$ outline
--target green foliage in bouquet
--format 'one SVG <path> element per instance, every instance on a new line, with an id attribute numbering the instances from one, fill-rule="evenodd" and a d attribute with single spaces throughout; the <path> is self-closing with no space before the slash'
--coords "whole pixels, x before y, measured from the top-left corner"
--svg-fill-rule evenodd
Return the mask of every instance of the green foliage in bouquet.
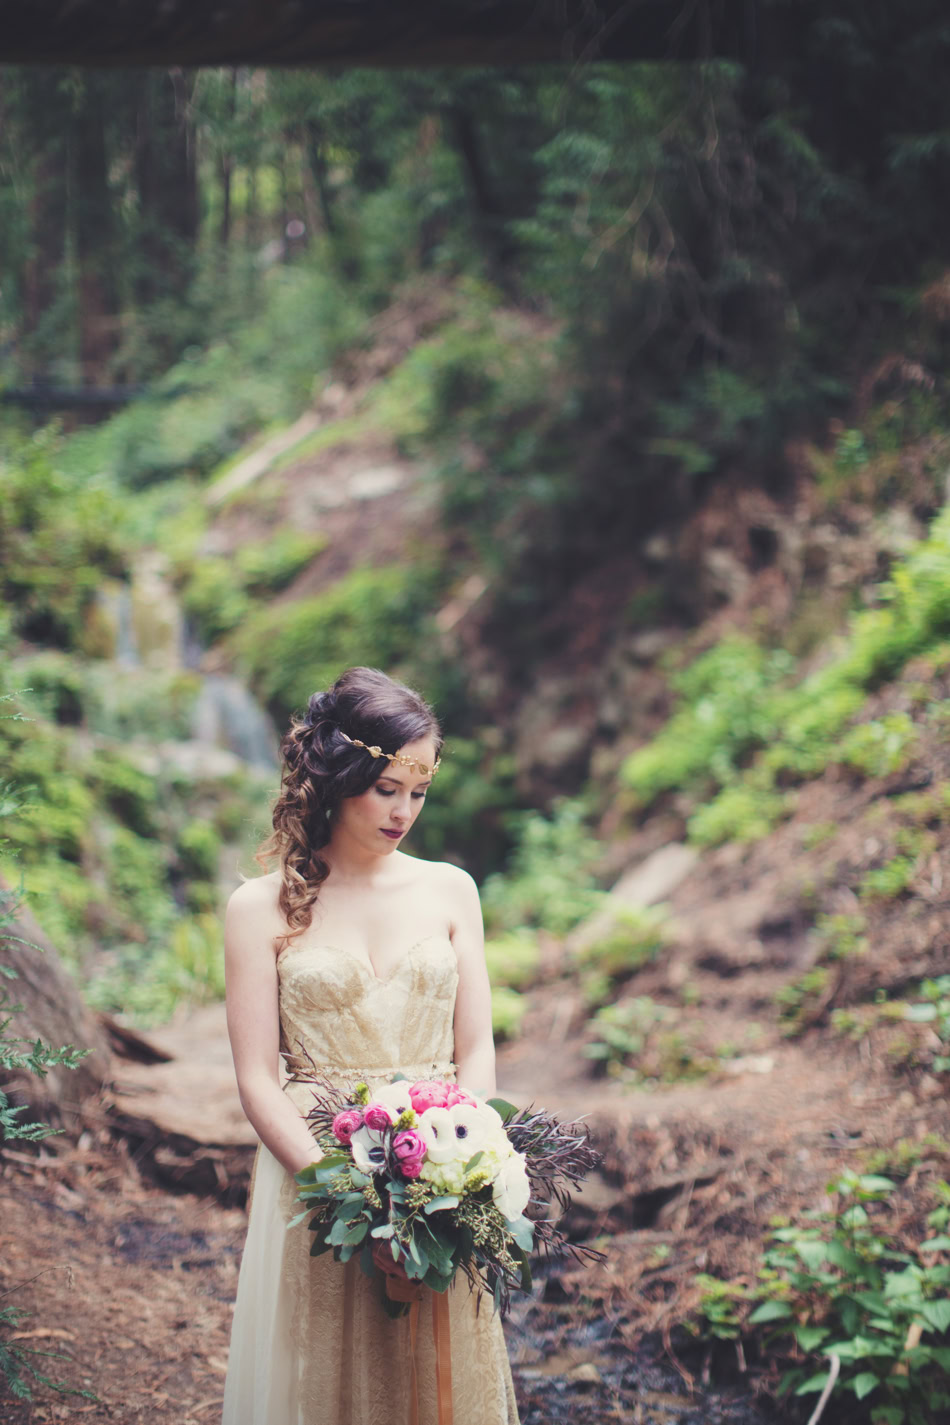
<path id="1" fill-rule="evenodd" d="M 586 1130 L 562 1124 L 545 1111 L 519 1110 L 502 1099 L 477 1100 L 466 1094 L 457 1111 L 470 1115 L 470 1131 L 483 1123 L 486 1108 L 498 1128 L 482 1129 L 481 1145 L 463 1162 L 461 1155 L 433 1158 L 434 1143 L 457 1143 L 447 1109 L 443 1111 L 442 1138 L 432 1138 L 431 1114 L 401 1104 L 397 1081 L 370 1094 L 367 1084 L 357 1084 L 349 1101 L 314 1077 L 315 1106 L 306 1117 L 323 1156 L 296 1175 L 304 1208 L 290 1226 L 310 1218 L 311 1256 L 331 1252 L 341 1264 L 358 1255 L 361 1269 L 371 1277 L 380 1272 L 374 1252 L 388 1249 L 408 1280 L 445 1293 L 460 1270 L 473 1286 L 492 1296 L 496 1310 L 508 1311 L 512 1289 L 531 1290 L 531 1249 L 601 1258 L 594 1249 L 568 1244 L 553 1215 L 527 1217 L 529 1204 L 567 1204 L 566 1182 L 576 1187 L 585 1173 L 599 1162 Z M 385 1129 L 370 1128 L 384 1097 L 395 1115 Z M 413 1166 L 400 1156 L 400 1142 L 415 1138 L 421 1156 Z M 512 1167 L 521 1184 L 513 1197 L 501 1180 Z M 407 1305 L 384 1294 L 389 1314 L 399 1315 Z M 430 1092 L 456 1086 L 430 1082 L 412 1087 Z M 410 1100 L 407 1085 L 405 1103 L 422 1104 L 419 1097 Z"/>
<path id="2" fill-rule="evenodd" d="M 319 1255 L 332 1250 L 337 1261 L 345 1262 L 358 1252 L 361 1269 L 372 1277 L 377 1274 L 372 1255 L 373 1241 L 389 1241 L 394 1263 L 402 1260 L 407 1277 L 442 1293 L 448 1289 L 458 1268 L 471 1263 L 489 1279 L 496 1306 L 503 1307 L 513 1284 L 529 1292 L 532 1282 L 528 1254 L 533 1242 L 533 1228 L 524 1216 L 510 1224 L 491 1201 L 485 1188 L 464 1197 L 442 1193 L 434 1183 L 419 1180 L 388 1186 L 389 1221 L 378 1221 L 384 1204 L 372 1177 L 359 1171 L 345 1153 L 330 1153 L 297 1175 L 301 1198 L 317 1208 L 309 1227 L 315 1233 L 310 1254 Z M 464 1165 L 466 1182 L 478 1183 L 479 1152 Z"/>

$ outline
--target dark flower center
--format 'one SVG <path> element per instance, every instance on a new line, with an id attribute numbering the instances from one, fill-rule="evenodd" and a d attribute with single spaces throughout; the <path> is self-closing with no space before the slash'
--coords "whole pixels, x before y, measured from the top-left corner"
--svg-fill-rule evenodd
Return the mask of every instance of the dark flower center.
<path id="1" fill-rule="evenodd" d="M 369 1158 L 373 1163 L 382 1164 L 385 1162 L 385 1154 L 384 1149 L 380 1146 L 375 1146 L 370 1148 L 368 1154 Z"/>
<path id="2" fill-rule="evenodd" d="M 467 1136 L 469 1131 L 466 1125 L 462 1124 L 457 1124 L 455 1128 L 456 1137 L 461 1139 Z"/>

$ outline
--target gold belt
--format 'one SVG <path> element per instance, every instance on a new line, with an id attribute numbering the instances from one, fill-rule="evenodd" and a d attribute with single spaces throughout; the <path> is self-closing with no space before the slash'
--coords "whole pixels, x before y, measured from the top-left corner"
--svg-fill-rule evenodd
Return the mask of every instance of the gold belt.
<path id="1" fill-rule="evenodd" d="M 357 1067 L 335 1064 L 318 1064 L 294 1055 L 283 1055 L 288 1072 L 287 1083 L 309 1083 L 324 1079 L 335 1081 L 341 1080 L 354 1084 L 361 1081 L 382 1080 L 391 1081 L 398 1073 L 413 1082 L 422 1079 L 456 1078 L 457 1067 L 454 1061 L 426 1061 L 421 1063 L 368 1067 Z"/>

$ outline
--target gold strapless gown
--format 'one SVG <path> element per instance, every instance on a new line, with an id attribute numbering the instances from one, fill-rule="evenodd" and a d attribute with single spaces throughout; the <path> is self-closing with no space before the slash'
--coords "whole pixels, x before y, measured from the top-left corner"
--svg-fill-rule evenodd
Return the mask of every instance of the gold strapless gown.
<path id="1" fill-rule="evenodd" d="M 412 1382 L 407 1318 L 390 1319 L 381 1302 L 379 1281 L 367 1278 L 355 1258 L 343 1266 L 329 1254 L 311 1259 L 308 1225 L 285 1226 L 295 1212 L 296 1183 L 262 1144 L 255 1160 L 248 1230 L 239 1280 L 224 1401 L 223 1425 L 409 1425 Z M 326 1079 L 348 1088 L 362 1077 L 372 1086 L 400 1072 L 412 1078 L 455 1076 L 453 1022 L 458 977 L 454 947 L 440 934 L 418 942 L 386 978 L 380 978 L 354 956 L 330 946 L 288 946 L 278 959 L 282 1050 L 294 1055 L 305 1049 Z M 461 1274 L 449 1290 L 453 1425 L 519 1425 L 502 1323 L 485 1296 L 476 1316 L 476 1297 Z M 429 1289 L 424 1289 L 417 1343 L 419 1425 L 437 1425 L 436 1377 Z M 303 1113 L 313 1104 L 310 1086 L 292 1081 L 285 1089 Z"/>

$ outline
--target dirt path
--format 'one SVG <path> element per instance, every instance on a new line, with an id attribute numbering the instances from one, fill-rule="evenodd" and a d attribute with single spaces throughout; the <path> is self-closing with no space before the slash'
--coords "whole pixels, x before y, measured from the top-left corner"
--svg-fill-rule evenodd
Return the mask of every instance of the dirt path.
<path id="1" fill-rule="evenodd" d="M 21 1346 L 63 1352 L 69 1359 L 36 1361 L 53 1379 L 94 1391 L 98 1400 L 57 1396 L 38 1387 L 34 1404 L 0 1403 L 3 1425 L 58 1420 L 131 1422 L 147 1420 L 155 1425 L 206 1425 L 220 1413 L 230 1319 L 245 1224 L 243 1212 L 189 1196 L 174 1196 L 143 1184 L 123 1149 L 101 1143 L 61 1153 L 41 1171 L 22 1160 L 7 1165 L 0 1181 L 0 1291 L 12 1293 L 4 1299 L 30 1312 L 18 1330 Z"/>

